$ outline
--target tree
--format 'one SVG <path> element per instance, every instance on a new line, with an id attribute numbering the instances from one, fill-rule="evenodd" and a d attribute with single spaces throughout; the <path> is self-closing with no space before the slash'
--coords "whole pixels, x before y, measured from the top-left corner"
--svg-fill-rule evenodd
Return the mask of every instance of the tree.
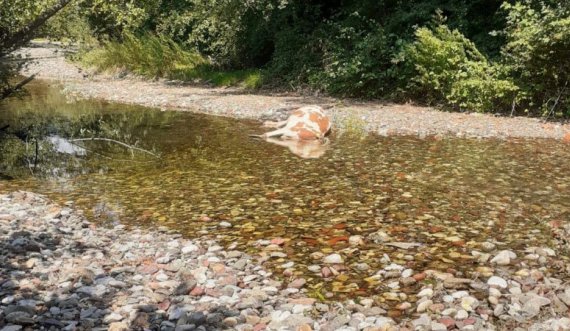
<path id="1" fill-rule="evenodd" d="M 0 71 L 0 100 L 5 98 L 21 90 L 23 86 L 33 79 L 33 76 L 29 77 L 14 85 L 10 84 L 10 80 L 15 72 L 13 63 L 6 63 L 6 57 L 14 50 L 24 45 L 32 39 L 37 31 L 52 17 L 74 0 L 55 0 L 36 1 L 32 0 L 14 1 L 10 1 L 0 0 L 0 60 L 2 60 Z"/>

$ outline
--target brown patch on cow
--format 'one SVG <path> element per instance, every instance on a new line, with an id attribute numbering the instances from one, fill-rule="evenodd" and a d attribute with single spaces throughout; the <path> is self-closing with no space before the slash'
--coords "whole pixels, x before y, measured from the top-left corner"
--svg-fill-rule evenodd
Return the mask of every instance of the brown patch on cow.
<path id="1" fill-rule="evenodd" d="M 299 129 L 298 135 L 299 139 L 303 140 L 307 140 L 316 139 L 317 137 L 317 135 L 313 132 L 309 130 L 305 129 L 301 129 L 300 131 Z"/>
<path id="2" fill-rule="evenodd" d="M 317 122 L 320 130 L 324 135 L 327 132 L 330 127 L 330 123 L 328 119 L 329 118 L 323 117 L 325 118 L 321 118 L 321 120 Z"/>
<path id="3" fill-rule="evenodd" d="M 299 122 L 293 126 L 290 130 L 296 132 L 301 130 L 305 128 L 305 124 L 303 122 Z"/>

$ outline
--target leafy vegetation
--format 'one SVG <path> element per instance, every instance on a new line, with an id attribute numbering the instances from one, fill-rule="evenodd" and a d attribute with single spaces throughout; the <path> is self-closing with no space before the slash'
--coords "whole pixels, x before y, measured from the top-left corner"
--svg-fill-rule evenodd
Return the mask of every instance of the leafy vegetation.
<path id="1" fill-rule="evenodd" d="M 242 1 L 236 0 L 87 0 L 74 3 L 49 22 L 42 32 L 45 36 L 73 40 L 91 47 L 93 36 L 99 40 L 99 46 L 84 53 L 83 62 L 103 70 L 126 70 L 144 76 L 207 82 L 217 85 L 263 86 L 313 90 L 339 96 L 409 100 L 444 106 L 461 111 L 493 112 L 556 116 L 570 116 L 569 96 L 570 48 L 570 3 L 547 0 L 473 0 L 372 1 L 368 0 L 301 1 L 297 0 Z M 11 11 L 12 22 L 20 22 L 34 15 Z"/>

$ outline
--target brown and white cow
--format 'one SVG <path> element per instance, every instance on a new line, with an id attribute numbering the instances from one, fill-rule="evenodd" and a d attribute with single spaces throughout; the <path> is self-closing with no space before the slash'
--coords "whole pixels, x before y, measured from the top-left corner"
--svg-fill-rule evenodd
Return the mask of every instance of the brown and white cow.
<path id="1" fill-rule="evenodd" d="M 258 136 L 263 139 L 274 138 L 279 138 L 283 140 L 296 140 L 300 141 L 313 140 L 322 140 L 329 132 L 331 128 L 331 121 L 320 106 L 305 106 L 294 110 L 287 120 L 278 122 L 265 122 L 263 126 L 277 128 L 277 129 Z"/>

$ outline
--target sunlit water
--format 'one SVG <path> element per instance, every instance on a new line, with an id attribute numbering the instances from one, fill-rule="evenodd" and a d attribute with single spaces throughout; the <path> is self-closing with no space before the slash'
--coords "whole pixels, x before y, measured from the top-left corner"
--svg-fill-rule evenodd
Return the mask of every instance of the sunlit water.
<path id="1" fill-rule="evenodd" d="M 154 226 L 167 226 L 189 237 L 213 236 L 225 244 L 238 243 L 238 248 L 254 254 L 265 253 L 258 241 L 280 237 L 288 240 L 283 250 L 288 256 L 271 258 L 264 264 L 282 278 L 285 262 L 294 261 L 292 274 L 304 276 L 316 293 L 334 293 L 336 298 L 375 294 L 391 291 L 384 282 L 370 283 L 365 280 L 387 264 L 381 260 L 385 253 L 392 261 L 418 272 L 427 269 L 457 272 L 457 276 L 474 277 L 476 263 L 470 256 L 485 240 L 497 243 L 499 248 L 521 252 L 527 247 L 549 245 L 551 236 L 545 225 L 550 221 L 570 218 L 570 152 L 567 146 L 548 140 L 483 140 L 369 136 L 362 138 L 351 135 L 332 135 L 329 150 L 319 159 L 301 159 L 284 148 L 248 138 L 248 134 L 261 131 L 258 123 L 179 112 L 163 112 L 153 109 L 91 101 L 69 102 L 54 88 L 36 82 L 30 96 L 0 104 L 0 127 L 10 124 L 8 131 L 20 137 L 2 135 L 0 162 L 0 192 L 30 190 L 45 194 L 60 202 L 72 201 L 95 221 Z M 347 270 L 327 281 L 306 267 L 322 262 L 310 258 L 313 252 L 331 253 L 338 252 L 344 257 Z M 84 141 L 54 146 L 46 141 L 54 142 L 72 138 L 105 137 L 144 149 L 151 153 L 125 148 L 117 143 Z M 383 244 L 381 239 L 387 242 L 420 243 L 420 247 L 403 249 Z M 353 248 L 347 241 L 351 235 L 362 235 L 365 244 Z M 43 138 L 36 158 L 34 137 Z M 360 263 L 368 263 L 370 270 L 362 270 Z"/>

